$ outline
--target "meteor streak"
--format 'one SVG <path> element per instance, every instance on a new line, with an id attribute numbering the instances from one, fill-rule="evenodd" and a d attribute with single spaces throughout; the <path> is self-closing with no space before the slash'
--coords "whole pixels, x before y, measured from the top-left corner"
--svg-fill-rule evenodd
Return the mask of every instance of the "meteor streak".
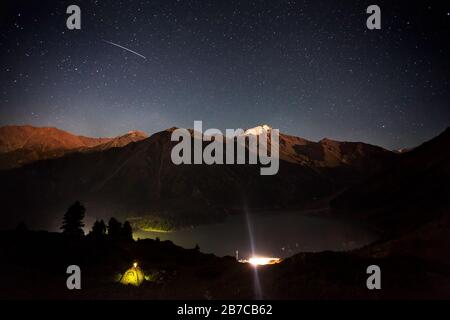
<path id="1" fill-rule="evenodd" d="M 106 40 L 101 40 L 104 42 L 115 46 L 130 52 L 144 59 L 146 59 L 146 57 L 130 49 L 120 45 Z"/>

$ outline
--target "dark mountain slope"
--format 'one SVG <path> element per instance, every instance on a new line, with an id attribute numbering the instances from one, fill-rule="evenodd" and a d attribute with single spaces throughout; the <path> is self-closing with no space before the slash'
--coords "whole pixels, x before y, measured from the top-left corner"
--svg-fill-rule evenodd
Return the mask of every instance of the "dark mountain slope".
<path id="1" fill-rule="evenodd" d="M 413 227 L 436 218 L 444 211 L 448 210 L 450 201 L 450 129 L 448 129 L 437 137 L 406 153 L 400 154 L 389 169 L 350 188 L 332 201 L 332 206 L 337 209 L 358 211 L 369 214 L 382 225 L 392 229 Z"/>

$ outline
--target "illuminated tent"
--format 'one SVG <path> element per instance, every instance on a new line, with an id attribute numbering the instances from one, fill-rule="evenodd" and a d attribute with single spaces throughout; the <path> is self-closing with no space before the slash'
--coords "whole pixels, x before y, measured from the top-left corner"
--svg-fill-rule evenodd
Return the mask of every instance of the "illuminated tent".
<path id="1" fill-rule="evenodd" d="M 144 272 L 137 265 L 137 263 L 134 263 L 133 266 L 124 273 L 121 278 L 120 281 L 121 284 L 127 285 L 131 284 L 132 285 L 137 286 L 141 285 L 144 280 Z"/>

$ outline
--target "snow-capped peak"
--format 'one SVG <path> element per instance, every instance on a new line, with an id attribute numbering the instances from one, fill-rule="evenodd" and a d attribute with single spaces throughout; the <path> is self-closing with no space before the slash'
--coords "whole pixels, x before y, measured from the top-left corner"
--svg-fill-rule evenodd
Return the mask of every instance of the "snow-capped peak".
<path id="1" fill-rule="evenodd" d="M 250 129 L 245 130 L 244 135 L 259 135 L 261 134 L 270 132 L 271 129 L 273 129 L 269 126 L 265 124 L 264 125 L 255 127 Z"/>
<path id="2" fill-rule="evenodd" d="M 125 136 L 140 137 L 147 137 L 147 134 L 145 132 L 137 130 L 130 130 L 132 131 L 128 131 L 126 135 L 125 133 Z"/>

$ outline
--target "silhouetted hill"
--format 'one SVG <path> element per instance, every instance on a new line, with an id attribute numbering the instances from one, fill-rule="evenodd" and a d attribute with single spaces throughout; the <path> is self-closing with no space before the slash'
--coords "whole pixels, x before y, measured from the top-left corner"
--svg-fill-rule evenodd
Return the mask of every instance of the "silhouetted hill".
<path id="1" fill-rule="evenodd" d="M 346 211 L 351 210 L 359 212 L 363 215 L 369 215 L 375 220 L 387 228 L 393 229 L 413 227 L 435 219 L 450 209 L 450 129 L 447 130 L 435 138 L 406 153 L 400 154 L 388 169 L 350 188 L 332 201 L 332 207 Z"/>
<path id="2" fill-rule="evenodd" d="M 168 241 L 159 241 L 151 239 L 127 242 L 113 241 L 107 239 L 97 240 L 89 238 L 73 239 L 57 233 L 39 232 L 4 232 L 0 233 L 0 270 L 5 276 L 0 283 L 0 299 L 83 299 L 246 299 L 262 298 L 267 299 L 430 299 L 448 299 L 450 295 L 450 275 L 446 266 L 429 260 L 404 254 L 379 254 L 380 251 L 300 253 L 275 265 L 259 266 L 257 274 L 252 265 L 238 262 L 232 257 L 221 258 L 193 249 L 183 249 Z M 122 274 L 136 261 L 147 278 L 140 287 L 125 286 L 119 283 Z M 366 289 L 367 267 L 374 264 L 382 269 L 382 290 L 370 290 Z M 81 267 L 82 290 L 68 290 L 66 286 L 67 275 L 65 271 L 70 264 Z"/>

